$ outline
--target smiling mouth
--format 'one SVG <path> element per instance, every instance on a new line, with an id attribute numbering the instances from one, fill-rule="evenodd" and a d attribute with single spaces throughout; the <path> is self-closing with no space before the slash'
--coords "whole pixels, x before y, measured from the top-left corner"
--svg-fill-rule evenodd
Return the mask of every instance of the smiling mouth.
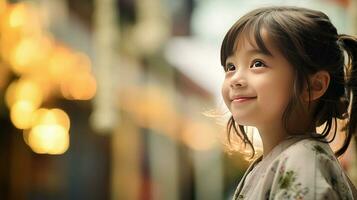
<path id="1" fill-rule="evenodd" d="M 242 98 L 233 99 L 232 102 L 233 103 L 241 103 L 256 99 L 258 97 L 240 97 Z"/>

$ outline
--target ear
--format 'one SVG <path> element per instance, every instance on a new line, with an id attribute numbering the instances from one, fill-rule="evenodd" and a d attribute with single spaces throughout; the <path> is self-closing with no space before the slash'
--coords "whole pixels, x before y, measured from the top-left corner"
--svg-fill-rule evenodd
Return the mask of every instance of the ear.
<path id="1" fill-rule="evenodd" d="M 325 93 L 328 88 L 330 80 L 330 76 L 328 72 L 323 70 L 321 71 L 319 71 L 309 77 L 310 87 L 310 101 L 313 101 L 318 99 Z M 307 102 L 309 101 L 309 92 L 306 84 L 305 86 L 302 95 L 303 100 Z"/>

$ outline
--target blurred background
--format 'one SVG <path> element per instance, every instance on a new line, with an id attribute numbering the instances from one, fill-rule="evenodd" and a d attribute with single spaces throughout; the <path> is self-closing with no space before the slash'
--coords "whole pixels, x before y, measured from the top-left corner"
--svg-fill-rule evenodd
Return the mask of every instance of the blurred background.
<path id="1" fill-rule="evenodd" d="M 219 51 L 224 34 L 237 19 L 248 11 L 259 6 L 274 5 L 297 5 L 321 10 L 328 14 L 340 32 L 357 35 L 357 0 L 268 0 L 42 0 L 0 0 L 0 199 L 66 199 L 161 200 L 211 200 L 230 199 L 248 164 L 244 156 L 237 152 L 228 152 L 225 147 L 225 138 L 226 109 L 220 95 L 220 89 L 224 74 L 219 61 Z M 355 184 L 357 181 L 356 150 L 353 142 L 346 154 L 339 159 Z M 254 142 L 258 151 L 262 148 L 259 138 L 254 137 Z M 253 128 L 250 132 L 251 137 L 257 136 Z M 342 139 L 338 139 L 332 146 L 338 145 Z"/>

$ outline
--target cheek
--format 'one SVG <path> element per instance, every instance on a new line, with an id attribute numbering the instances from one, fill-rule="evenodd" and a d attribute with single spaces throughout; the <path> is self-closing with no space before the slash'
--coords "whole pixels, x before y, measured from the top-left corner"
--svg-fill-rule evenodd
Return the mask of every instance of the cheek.
<path id="1" fill-rule="evenodd" d="M 229 101 L 230 103 L 229 96 L 229 86 L 227 82 L 225 80 L 222 85 L 221 92 L 223 99 L 227 107 L 229 108 Z"/>
<path id="2" fill-rule="evenodd" d="M 281 80 L 278 80 L 280 81 L 259 84 L 259 86 L 257 86 L 257 90 L 259 90 L 260 102 L 263 107 L 262 109 L 266 111 L 265 113 L 269 115 L 269 117 L 281 117 L 290 99 L 290 95 L 292 91 L 290 86 L 291 85 L 286 82 L 281 82 Z M 279 84 L 276 83 L 281 83 Z"/>

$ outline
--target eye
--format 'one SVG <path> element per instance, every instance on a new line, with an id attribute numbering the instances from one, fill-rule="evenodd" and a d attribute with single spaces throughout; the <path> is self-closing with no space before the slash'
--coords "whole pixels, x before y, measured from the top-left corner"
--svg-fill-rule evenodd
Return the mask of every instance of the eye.
<path id="1" fill-rule="evenodd" d="M 237 68 L 231 63 L 228 63 L 225 68 L 225 70 L 226 72 L 233 71 Z"/>
<path id="2" fill-rule="evenodd" d="M 262 67 L 266 67 L 266 65 L 264 64 L 265 63 L 259 60 L 255 60 L 254 62 L 253 60 L 253 64 L 249 67 L 252 68 L 254 68 L 259 67 L 257 68 Z"/>

